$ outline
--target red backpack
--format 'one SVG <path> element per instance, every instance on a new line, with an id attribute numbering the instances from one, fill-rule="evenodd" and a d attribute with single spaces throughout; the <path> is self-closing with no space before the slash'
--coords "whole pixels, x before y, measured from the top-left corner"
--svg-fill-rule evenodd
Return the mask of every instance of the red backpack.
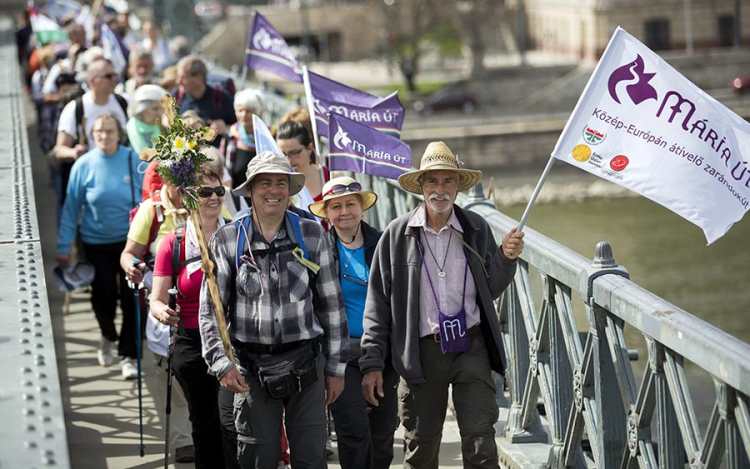
<path id="1" fill-rule="evenodd" d="M 159 230 L 164 220 L 164 214 L 163 203 L 160 195 L 160 191 L 156 190 L 151 194 L 151 198 L 153 205 L 153 218 L 150 228 L 148 240 L 145 246 L 142 257 L 149 268 L 153 269 L 154 257 L 150 252 L 150 245 L 157 239 Z M 130 210 L 130 216 L 129 220 L 131 225 L 136 214 L 142 203 L 142 202 Z"/>

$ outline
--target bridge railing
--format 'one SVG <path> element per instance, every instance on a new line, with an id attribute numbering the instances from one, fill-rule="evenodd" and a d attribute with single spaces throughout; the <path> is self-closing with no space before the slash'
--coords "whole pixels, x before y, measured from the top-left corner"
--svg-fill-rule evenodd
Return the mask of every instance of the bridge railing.
<path id="1" fill-rule="evenodd" d="M 6 189 L 0 191 L 0 276 L 3 280 L 0 284 L 0 417 L 0 468 L 28 468 L 46 466 L 69 467 L 69 460 L 64 415 L 48 299 L 35 201 L 31 157 L 26 126 L 22 84 L 14 33 L 14 23 L 9 15 L 0 12 L 0 107 L 4 110 L 0 115 L 0 186 Z M 0 2 L 0 11 L 21 6 L 16 2 Z"/>
<path id="2" fill-rule="evenodd" d="M 554 468 L 572 467 L 625 468 L 747 468 L 750 451 L 750 346 L 629 281 L 627 270 L 616 264 L 608 243 L 598 243 L 593 261 L 526 227 L 525 248 L 513 283 L 496 304 L 504 336 L 508 368 L 506 375 L 509 407 L 503 438 L 519 451 L 538 443 L 550 445 L 544 465 Z M 381 198 L 369 220 L 382 229 L 390 220 L 416 206 L 422 198 L 404 192 L 395 183 L 363 177 L 363 182 L 378 193 Z M 684 369 L 688 361 L 713 379 L 716 391 L 713 409 L 703 436 Z M 488 221 L 498 242 L 518 222 L 497 211 L 478 185 L 467 195 L 460 195 L 457 203 L 482 215 Z M 646 366 L 640 381 L 636 380 L 625 335 L 626 326 L 630 329 L 628 337 L 641 336 L 647 346 Z M 535 296 L 529 268 L 541 274 L 541 293 Z M 586 320 L 577 320 L 573 306 L 577 296 L 582 300 Z M 538 409 L 544 408 L 544 421 Z"/>

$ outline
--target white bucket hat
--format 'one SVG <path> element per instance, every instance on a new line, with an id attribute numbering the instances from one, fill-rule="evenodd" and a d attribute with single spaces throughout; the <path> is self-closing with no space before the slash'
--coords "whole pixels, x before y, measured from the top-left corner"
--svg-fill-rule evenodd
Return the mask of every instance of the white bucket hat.
<path id="1" fill-rule="evenodd" d="M 163 96 L 168 93 L 165 89 L 157 85 L 149 84 L 144 84 L 136 89 L 131 103 L 129 109 L 131 116 L 137 116 L 149 107 L 154 102 L 159 103 Z M 149 124 L 153 124 L 153 122 L 149 122 Z"/>
<path id="2" fill-rule="evenodd" d="M 53 281 L 59 290 L 63 292 L 68 292 L 88 286 L 94 281 L 95 271 L 93 264 L 87 261 L 79 261 L 64 268 L 57 266 L 53 271 Z"/>
<path id="3" fill-rule="evenodd" d="M 305 183 L 305 175 L 302 173 L 294 172 L 287 158 L 270 151 L 265 151 L 255 156 L 248 164 L 246 174 L 246 181 L 232 191 L 233 193 L 240 196 L 250 196 L 246 188 L 253 178 L 259 174 L 287 174 L 290 178 L 289 196 L 294 195 L 301 191 Z"/>

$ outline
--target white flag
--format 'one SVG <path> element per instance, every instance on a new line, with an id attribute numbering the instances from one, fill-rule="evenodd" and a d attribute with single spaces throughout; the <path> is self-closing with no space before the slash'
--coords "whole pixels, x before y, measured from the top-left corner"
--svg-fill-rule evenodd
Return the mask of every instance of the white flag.
<path id="1" fill-rule="evenodd" d="M 268 127 L 260 117 L 253 115 L 253 121 L 254 135 L 256 147 L 256 151 L 258 154 L 265 151 L 271 151 L 279 155 L 284 155 L 275 140 Z M 309 212 L 308 206 L 314 202 L 314 200 L 305 186 L 301 191 L 295 195 L 291 197 L 293 203 L 296 207 Z"/>
<path id="2" fill-rule="evenodd" d="M 127 66 L 127 60 L 124 54 L 116 33 L 111 29 L 107 23 L 102 22 L 100 25 L 100 38 L 101 46 L 104 52 L 104 57 L 110 61 L 115 72 L 120 75 Z"/>
<path id="3" fill-rule="evenodd" d="M 708 95 L 675 70 L 656 54 L 622 29 L 617 28 L 554 148 L 552 156 L 638 193 L 662 205 L 702 228 L 709 244 L 724 235 L 734 223 L 742 218 L 750 206 L 750 124 Z"/>

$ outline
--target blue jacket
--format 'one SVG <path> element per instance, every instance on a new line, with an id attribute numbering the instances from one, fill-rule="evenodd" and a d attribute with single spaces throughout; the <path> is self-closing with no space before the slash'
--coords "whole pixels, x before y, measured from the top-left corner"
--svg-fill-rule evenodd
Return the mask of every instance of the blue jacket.
<path id="1" fill-rule="evenodd" d="M 113 156 L 106 156 L 98 149 L 91 150 L 77 159 L 72 168 L 67 188 L 65 203 L 62 212 L 59 231 L 57 254 L 65 254 L 70 252 L 70 245 L 75 239 L 80 214 L 81 214 L 80 233 L 81 239 L 84 243 L 101 245 L 125 241 L 129 227 L 129 212 L 141 199 L 143 176 L 138 170 L 139 158 L 131 148 L 121 146 Z M 131 173 L 133 180 L 131 184 Z"/>

